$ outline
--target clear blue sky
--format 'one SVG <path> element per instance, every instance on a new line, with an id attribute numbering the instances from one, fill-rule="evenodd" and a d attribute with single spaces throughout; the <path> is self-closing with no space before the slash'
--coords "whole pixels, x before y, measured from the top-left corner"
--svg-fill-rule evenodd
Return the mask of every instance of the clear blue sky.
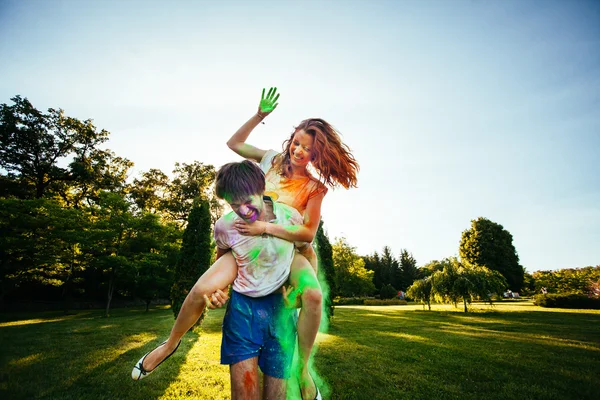
<path id="1" fill-rule="evenodd" d="M 335 124 L 361 164 L 358 189 L 329 191 L 321 211 L 331 240 L 342 235 L 364 256 L 388 244 L 396 255 L 406 247 L 421 264 L 457 254 L 461 232 L 470 226 L 470 220 L 483 215 L 511 231 L 522 264 L 529 271 L 600 265 L 600 1 L 222 1 L 0 1 L 0 103 L 8 103 L 16 93 L 26 97 L 39 109 L 62 107 L 70 116 L 94 119 L 96 125 L 111 132 L 108 148 L 136 163 L 131 176 L 154 167 L 169 173 L 177 162 L 200 161 L 218 166 L 239 158 L 224 145 L 228 138 L 256 109 L 262 87 L 274 85 L 281 91 L 280 106 L 249 138 L 258 147 L 279 149 L 294 125 L 306 117 L 321 117 Z"/>

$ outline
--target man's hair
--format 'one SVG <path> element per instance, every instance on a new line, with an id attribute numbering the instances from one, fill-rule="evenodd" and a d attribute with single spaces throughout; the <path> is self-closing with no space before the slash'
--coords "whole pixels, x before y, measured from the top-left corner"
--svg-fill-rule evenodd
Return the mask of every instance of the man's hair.
<path id="1" fill-rule="evenodd" d="M 252 195 L 263 194 L 265 189 L 265 176 L 263 172 L 256 163 L 248 160 L 240 162 L 234 162 L 223 165 L 217 172 L 215 183 L 216 196 L 229 202 L 234 201 Z"/>

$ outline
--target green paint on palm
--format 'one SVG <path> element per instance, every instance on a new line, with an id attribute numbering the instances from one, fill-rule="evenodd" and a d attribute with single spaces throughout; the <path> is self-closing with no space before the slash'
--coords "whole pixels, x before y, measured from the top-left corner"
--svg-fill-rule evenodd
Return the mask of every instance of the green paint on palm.
<path id="1" fill-rule="evenodd" d="M 277 101 L 280 95 L 280 94 L 276 93 L 277 89 L 276 87 L 271 87 L 268 92 L 265 98 L 265 88 L 263 88 L 261 99 L 259 106 L 260 112 L 269 113 L 273 111 L 278 105 Z"/>

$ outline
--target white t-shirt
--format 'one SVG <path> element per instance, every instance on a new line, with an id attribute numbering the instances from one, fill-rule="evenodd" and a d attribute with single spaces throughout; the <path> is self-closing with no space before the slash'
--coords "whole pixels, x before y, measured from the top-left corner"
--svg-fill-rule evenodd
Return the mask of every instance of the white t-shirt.
<path id="1" fill-rule="evenodd" d="M 289 276 L 291 263 L 295 252 L 293 243 L 270 235 L 262 236 L 245 236 L 239 233 L 234 227 L 234 222 L 241 218 L 232 211 L 216 221 L 214 232 L 216 244 L 221 249 L 226 250 L 231 249 L 238 266 L 238 274 L 231 287 L 237 292 L 252 297 L 261 297 L 273 293 L 285 283 Z M 303 219 L 297 210 L 284 204 L 273 202 L 269 198 L 265 198 L 265 207 L 272 203 L 275 219 L 270 221 L 284 226 L 303 225 Z"/>

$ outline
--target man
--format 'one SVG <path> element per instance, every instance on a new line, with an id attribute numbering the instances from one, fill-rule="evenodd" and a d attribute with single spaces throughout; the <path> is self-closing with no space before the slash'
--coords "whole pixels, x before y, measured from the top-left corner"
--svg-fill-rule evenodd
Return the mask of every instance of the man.
<path id="1" fill-rule="evenodd" d="M 221 353 L 221 364 L 230 364 L 232 399 L 259 399 L 259 385 L 258 366 L 264 374 L 264 399 L 286 399 L 286 380 L 289 376 L 295 343 L 296 311 L 285 307 L 281 289 L 290 276 L 290 268 L 295 251 L 293 243 L 271 236 L 244 236 L 235 229 L 234 224 L 240 218 L 251 223 L 257 220 L 275 222 L 282 225 L 302 225 L 303 219 L 295 209 L 284 204 L 274 202 L 268 197 L 263 197 L 265 186 L 264 174 L 256 164 L 247 160 L 242 162 L 225 164 L 217 173 L 215 188 L 217 196 L 227 201 L 233 210 L 219 219 L 215 225 L 215 238 L 217 245 L 217 258 L 231 250 L 238 265 L 238 274 L 232 286 L 232 294 L 223 322 L 223 335 Z M 308 245 L 300 242 L 297 247 Z"/>

